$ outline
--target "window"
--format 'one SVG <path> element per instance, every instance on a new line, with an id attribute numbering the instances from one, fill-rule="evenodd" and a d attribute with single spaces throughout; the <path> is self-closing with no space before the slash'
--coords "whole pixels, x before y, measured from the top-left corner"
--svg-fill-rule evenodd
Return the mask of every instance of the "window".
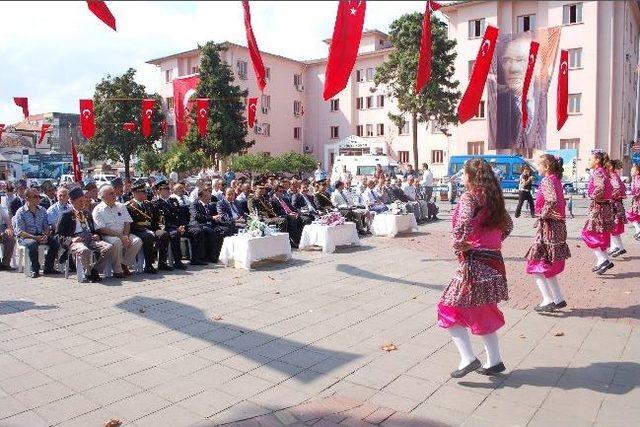
<path id="1" fill-rule="evenodd" d="M 332 139 L 336 139 L 339 138 L 339 126 L 331 126 L 330 129 L 330 136 Z"/>
<path id="2" fill-rule="evenodd" d="M 293 105 L 293 112 L 294 116 L 301 116 L 302 114 L 302 102 L 300 101 L 294 100 Z"/>
<path id="3" fill-rule="evenodd" d="M 478 106 L 478 110 L 475 116 L 473 117 L 481 119 L 484 118 L 485 118 L 485 101 L 480 101 Z"/>
<path id="4" fill-rule="evenodd" d="M 356 81 L 359 82 L 363 82 L 364 80 L 364 75 L 363 70 L 356 70 Z"/>
<path id="5" fill-rule="evenodd" d="M 261 95 L 261 111 L 263 114 L 267 114 L 270 108 L 270 95 Z"/>
<path id="6" fill-rule="evenodd" d="M 356 135 L 360 137 L 364 136 L 363 135 L 363 125 L 357 125 L 356 128 Z"/>
<path id="7" fill-rule="evenodd" d="M 469 29 L 468 27 L 469 33 L 469 37 L 470 39 L 482 37 L 485 30 L 485 20 L 483 17 L 482 19 L 472 20 L 468 21 Z"/>
<path id="8" fill-rule="evenodd" d="M 366 108 L 369 109 L 373 108 L 373 96 L 367 96 L 366 99 Z"/>
<path id="9" fill-rule="evenodd" d="M 409 133 L 409 123 L 408 121 L 404 121 L 401 127 L 399 127 L 399 135 L 408 135 Z"/>
<path id="10" fill-rule="evenodd" d="M 569 113 L 572 114 L 577 114 L 581 113 L 581 94 L 569 94 L 569 100 L 568 98 L 569 108 Z"/>
<path id="11" fill-rule="evenodd" d="M 368 137 L 372 137 L 373 135 L 373 125 L 371 124 L 366 124 L 366 136 Z"/>
<path id="12" fill-rule="evenodd" d="M 517 29 L 519 33 L 531 31 L 535 30 L 535 14 L 531 14 L 533 15 L 528 15 L 518 16 L 517 21 Z"/>
<path id="13" fill-rule="evenodd" d="M 401 163 L 408 163 L 409 161 L 409 151 L 398 151 L 398 161 Z"/>
<path id="14" fill-rule="evenodd" d="M 377 103 L 376 104 L 377 108 L 383 108 L 384 106 L 384 102 L 385 98 L 384 95 L 377 95 L 376 99 Z"/>
<path id="15" fill-rule="evenodd" d="M 334 112 L 339 110 L 339 99 L 332 99 L 330 102 L 330 111 Z"/>
<path id="16" fill-rule="evenodd" d="M 167 99 L 166 97 L 167 109 L 171 110 L 175 108 L 174 99 L 173 97 L 168 97 Z"/>
<path id="17" fill-rule="evenodd" d="M 384 124 L 382 123 L 378 123 L 376 126 L 376 132 L 377 136 L 383 136 L 384 134 Z"/>
<path id="18" fill-rule="evenodd" d="M 434 134 L 442 134 L 443 132 L 441 127 L 436 120 L 432 120 L 431 123 L 431 133 Z"/>
<path id="19" fill-rule="evenodd" d="M 302 79 L 302 75 L 298 74 L 294 74 L 294 86 L 298 89 L 300 89 L 302 87 L 303 83 Z"/>
<path id="20" fill-rule="evenodd" d="M 576 4 L 563 5 L 563 23 L 564 25 L 580 23 L 582 22 L 582 3 L 574 3 Z"/>
<path id="21" fill-rule="evenodd" d="M 199 73 L 200 68 L 197 66 L 193 66 L 195 67 L 191 67 L 191 74 L 195 74 Z"/>
<path id="22" fill-rule="evenodd" d="M 560 148 L 563 149 L 575 149 L 577 153 L 577 157 L 580 158 L 580 154 L 579 147 L 580 139 L 578 138 L 575 138 L 571 139 L 560 139 Z"/>
<path id="23" fill-rule="evenodd" d="M 444 162 L 444 151 L 442 150 L 432 150 L 431 153 L 431 163 L 434 164 L 443 164 Z"/>
<path id="24" fill-rule="evenodd" d="M 582 48 L 575 48 L 573 49 L 569 49 L 568 52 L 569 64 L 569 69 L 575 69 L 582 68 L 582 64 L 581 60 L 582 54 Z"/>
<path id="25" fill-rule="evenodd" d="M 375 68 L 367 68 L 366 71 L 366 81 L 373 81 L 375 72 Z"/>
<path id="26" fill-rule="evenodd" d="M 358 97 L 356 100 L 356 107 L 358 110 L 362 110 L 364 107 L 364 98 L 362 97 Z"/>
<path id="27" fill-rule="evenodd" d="M 467 154 L 470 155 L 483 155 L 484 153 L 484 141 L 470 141 L 472 142 L 468 142 L 468 150 Z"/>
<path id="28" fill-rule="evenodd" d="M 471 76 L 473 71 L 474 63 L 475 65 L 475 60 L 471 60 L 469 61 L 468 62 L 468 79 L 471 80 Z"/>
<path id="29" fill-rule="evenodd" d="M 165 82 L 168 83 L 172 81 L 173 69 L 167 69 L 169 70 L 165 70 Z"/>
<path id="30" fill-rule="evenodd" d="M 265 69 L 265 76 L 266 80 L 270 80 L 271 76 L 270 75 L 270 69 L 271 68 L 267 67 Z"/>
<path id="31" fill-rule="evenodd" d="M 246 61 L 238 60 L 237 63 L 237 73 L 239 78 L 242 79 L 247 79 L 247 63 Z"/>
<path id="32" fill-rule="evenodd" d="M 294 139 L 299 140 L 301 139 L 301 127 L 294 127 L 293 130 L 293 135 Z"/>

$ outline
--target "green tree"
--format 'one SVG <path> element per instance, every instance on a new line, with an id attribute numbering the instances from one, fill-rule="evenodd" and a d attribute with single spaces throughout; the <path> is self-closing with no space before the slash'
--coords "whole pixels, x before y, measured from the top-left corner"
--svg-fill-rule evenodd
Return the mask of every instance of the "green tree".
<path id="1" fill-rule="evenodd" d="M 272 159 L 264 153 L 251 153 L 253 154 L 237 155 L 231 157 L 230 166 L 231 169 L 238 172 L 245 172 L 249 174 L 250 179 L 253 179 L 254 175 L 270 171 L 272 164 Z"/>
<path id="2" fill-rule="evenodd" d="M 96 135 L 79 149 L 90 160 L 105 160 L 120 161 L 124 163 L 126 179 L 130 177 L 130 166 L 131 158 L 142 151 L 147 150 L 153 141 L 160 139 L 162 134 L 160 124 L 165 117 L 161 109 L 161 97 L 157 94 L 150 94 L 146 92 L 145 86 L 135 82 L 135 70 L 131 68 L 122 75 L 113 77 L 108 75 L 96 86 L 94 94 L 94 111 L 96 127 Z M 141 104 L 143 98 L 156 98 L 150 138 L 145 138 L 139 130 L 141 119 Z M 135 122 L 138 126 L 138 130 L 133 132 L 125 131 L 122 126 L 127 122 Z"/>
<path id="3" fill-rule="evenodd" d="M 200 137 L 196 125 L 190 127 L 184 143 L 192 149 L 201 149 L 212 158 L 217 155 L 224 156 L 240 152 L 254 144 L 254 140 L 246 141 L 247 131 L 244 114 L 245 110 L 243 99 L 247 97 L 249 91 L 243 90 L 238 86 L 232 84 L 234 79 L 232 70 L 220 57 L 220 52 L 225 49 L 224 45 L 208 42 L 203 46 L 199 46 L 201 54 L 200 73 L 200 80 L 196 90 L 196 97 L 210 99 L 210 105 L 207 129 L 205 137 Z M 191 111 L 190 122 L 195 123 L 195 111 Z"/>
<path id="4" fill-rule="evenodd" d="M 279 155 L 273 158 L 270 166 L 273 172 L 285 172 L 292 173 L 299 176 L 302 172 L 310 172 L 314 170 L 317 162 L 315 158 L 308 154 L 302 154 L 294 152 L 287 152 Z"/>
<path id="5" fill-rule="evenodd" d="M 208 160 L 206 155 L 202 149 L 197 149 L 193 150 L 186 146 L 186 144 L 175 144 L 165 153 L 165 166 L 166 172 L 174 171 L 178 173 L 188 172 L 209 165 Z"/>
<path id="6" fill-rule="evenodd" d="M 389 37 L 395 48 L 384 63 L 376 69 L 374 84 L 386 84 L 386 93 L 396 100 L 399 114 L 389 113 L 389 117 L 400 128 L 407 113 L 411 119 L 413 143 L 413 164 L 417 171 L 418 165 L 418 142 L 417 135 L 418 123 L 434 120 L 437 126 L 446 131 L 448 125 L 457 123 L 456 107 L 460 96 L 457 80 L 453 81 L 456 40 L 448 39 L 446 24 L 433 16 L 431 17 L 432 39 L 432 51 L 433 57 L 431 79 L 419 94 L 414 93 L 422 28 L 423 13 L 415 12 L 400 17 L 391 23 Z"/>
<path id="7" fill-rule="evenodd" d="M 145 175 L 149 175 L 151 171 L 156 171 L 156 170 L 165 172 L 165 168 L 166 154 L 158 150 L 153 147 L 149 147 L 149 148 L 138 153 L 138 161 L 137 168 Z"/>

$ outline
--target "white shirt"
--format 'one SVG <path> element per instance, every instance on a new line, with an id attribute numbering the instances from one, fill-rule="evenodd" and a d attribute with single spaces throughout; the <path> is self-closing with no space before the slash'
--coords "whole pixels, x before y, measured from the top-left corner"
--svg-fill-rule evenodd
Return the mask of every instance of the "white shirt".
<path id="1" fill-rule="evenodd" d="M 334 206 L 342 206 L 350 204 L 348 202 L 341 192 L 337 189 L 336 189 L 332 192 L 331 197 L 331 201 Z"/>
<path id="2" fill-rule="evenodd" d="M 192 203 L 198 200 L 198 194 L 199 188 L 197 187 L 193 189 L 190 194 L 189 197 Z"/>
<path id="3" fill-rule="evenodd" d="M 344 189 L 342 193 L 343 196 L 347 202 L 347 204 L 351 205 L 360 204 L 360 195 L 358 194 L 354 191 L 350 189 Z"/>
<path id="4" fill-rule="evenodd" d="M 363 192 L 361 196 L 361 199 L 364 205 L 368 207 L 368 206 L 373 205 L 380 203 L 380 199 L 374 194 L 374 190 L 370 189 L 371 188 L 366 188 Z"/>
<path id="5" fill-rule="evenodd" d="M 423 186 L 428 187 L 432 187 L 434 178 L 432 171 L 428 169 L 424 171 L 421 182 L 419 183 Z"/>
<path id="6" fill-rule="evenodd" d="M 110 208 L 105 202 L 101 202 L 94 208 L 92 215 L 96 229 L 107 228 L 117 233 L 122 233 L 124 230 L 125 223 L 132 223 L 133 221 L 125 205 L 121 203 L 117 202 Z"/>
<path id="7" fill-rule="evenodd" d="M 415 187 L 407 183 L 403 183 L 402 185 L 402 189 L 405 194 L 409 197 L 410 200 L 415 201 L 416 199 L 416 191 Z"/>

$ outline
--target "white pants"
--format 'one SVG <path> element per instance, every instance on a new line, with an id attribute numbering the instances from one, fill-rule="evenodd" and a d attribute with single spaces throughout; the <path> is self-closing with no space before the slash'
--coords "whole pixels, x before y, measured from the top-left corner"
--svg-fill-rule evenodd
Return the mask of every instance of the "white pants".
<path id="1" fill-rule="evenodd" d="M 122 264 L 129 266 L 133 264 L 136 256 L 141 249 L 143 243 L 141 239 L 134 235 L 130 234 L 129 236 L 131 243 L 128 247 L 124 247 L 120 238 L 113 236 L 104 236 L 103 240 L 113 245 L 117 260 L 116 265 L 112 266 L 115 273 L 122 273 Z"/>

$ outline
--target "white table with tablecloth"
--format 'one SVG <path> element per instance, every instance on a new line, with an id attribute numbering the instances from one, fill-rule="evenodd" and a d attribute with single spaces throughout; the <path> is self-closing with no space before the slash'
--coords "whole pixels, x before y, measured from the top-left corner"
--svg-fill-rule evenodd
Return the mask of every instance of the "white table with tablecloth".
<path id="1" fill-rule="evenodd" d="M 344 224 L 338 225 L 310 224 L 305 226 L 303 230 L 299 246 L 300 251 L 312 246 L 320 246 L 324 253 L 333 253 L 337 246 L 351 245 L 360 246 L 360 241 L 355 223 L 351 222 L 345 222 Z"/>
<path id="2" fill-rule="evenodd" d="M 395 237 L 398 233 L 415 232 L 418 230 L 416 220 L 414 214 L 402 214 L 398 215 L 389 213 L 376 214 L 372 222 L 371 229 L 372 233 L 376 236 L 382 236 Z"/>
<path id="3" fill-rule="evenodd" d="M 285 261 L 291 258 L 291 247 L 288 233 L 276 233 L 271 235 L 260 237 L 251 237 L 247 234 L 231 236 L 224 239 L 219 259 L 223 264 L 239 268 L 250 269 L 252 263 L 259 261 L 270 259 L 281 261 Z"/>

